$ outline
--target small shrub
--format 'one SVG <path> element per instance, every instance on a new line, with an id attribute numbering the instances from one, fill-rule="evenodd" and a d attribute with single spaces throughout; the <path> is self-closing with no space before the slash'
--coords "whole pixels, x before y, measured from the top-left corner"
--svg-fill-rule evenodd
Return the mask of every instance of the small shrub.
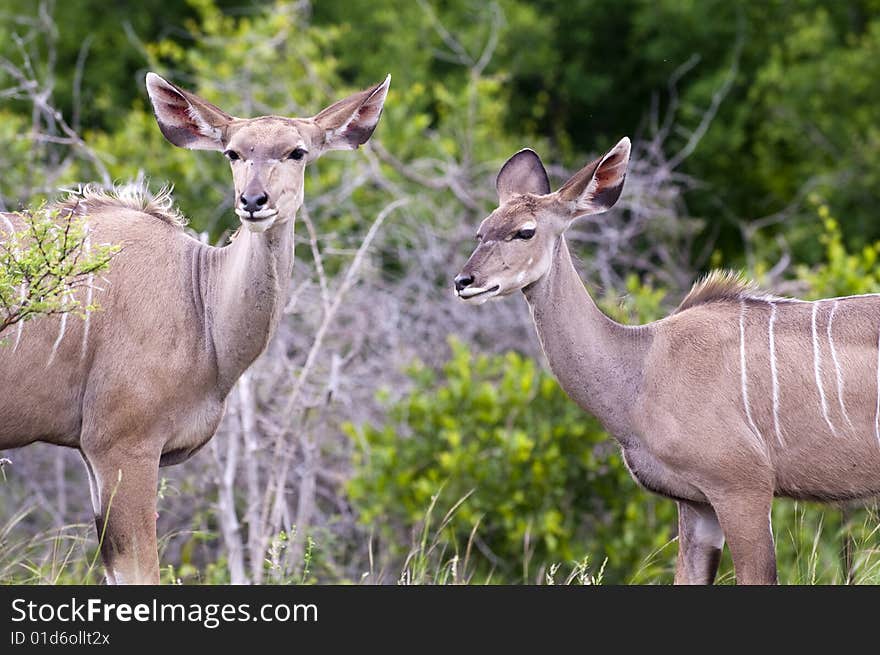
<path id="1" fill-rule="evenodd" d="M 452 340 L 452 356 L 439 373 L 414 363 L 409 372 L 414 388 L 401 400 L 387 403 L 389 420 L 381 426 L 346 427 L 356 444 L 354 473 L 347 490 L 364 523 L 376 526 L 392 555 L 400 559 L 437 493 L 442 507 L 449 507 L 467 495 L 438 539 L 447 541 L 451 552 L 469 542 L 474 525 L 480 523 L 473 540 L 485 568 L 494 570 L 494 582 L 533 581 L 553 562 L 608 561 L 604 579 L 620 582 L 641 566 L 645 556 L 668 541 L 674 521 L 674 505 L 638 489 L 626 470 L 617 449 L 597 421 L 572 403 L 550 375 L 529 359 L 512 352 L 499 356 L 474 356 L 464 345 Z"/>
<path id="2" fill-rule="evenodd" d="M 24 227 L 13 233 L 0 232 L 0 337 L 9 326 L 43 315 L 95 311 L 98 305 L 83 305 L 76 291 L 89 284 L 89 276 L 105 270 L 119 247 L 106 244 L 89 244 L 87 229 L 82 218 L 67 212 L 42 207 L 34 211 L 18 214 Z"/>

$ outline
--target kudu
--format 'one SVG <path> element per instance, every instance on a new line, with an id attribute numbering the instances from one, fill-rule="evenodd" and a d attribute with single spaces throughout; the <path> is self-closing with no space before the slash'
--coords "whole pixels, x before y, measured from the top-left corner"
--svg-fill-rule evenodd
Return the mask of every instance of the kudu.
<path id="1" fill-rule="evenodd" d="M 264 351 L 280 320 L 292 276 L 295 216 L 303 201 L 304 167 L 327 150 L 356 148 L 369 139 L 379 119 L 391 79 L 333 104 L 312 118 L 238 118 L 148 72 L 145 84 L 161 131 L 172 144 L 186 148 L 222 151 L 230 161 L 235 189 L 235 210 L 243 226 L 230 245 L 216 249 L 186 234 L 167 194 L 150 200 L 143 192 L 105 193 L 87 188 L 84 194 L 61 205 L 62 211 L 78 213 L 87 221 L 90 242 L 121 244 L 105 280 L 95 281 L 89 299 L 102 307 L 82 320 L 46 318 L 27 323 L 0 348 L 0 448 L 16 448 L 39 440 L 78 449 L 86 465 L 108 583 L 157 583 L 159 579 L 156 526 L 158 468 L 186 460 L 212 437 L 224 412 L 225 399 L 240 375 Z M 0 214 L 0 232 L 15 228 L 16 216 Z"/>
<path id="2" fill-rule="evenodd" d="M 613 206 L 622 192 L 631 143 L 625 137 L 608 153 L 586 166 L 552 194 L 542 160 L 528 148 L 511 156 L 496 178 L 499 206 L 479 226 L 478 245 L 454 282 L 459 298 L 475 304 L 523 290 L 544 352 L 561 386 L 580 407 L 597 417 L 618 441 L 630 473 L 644 488 L 677 501 L 679 550 L 674 582 L 708 584 L 714 580 L 725 539 L 730 547 L 738 583 L 776 583 L 776 565 L 770 513 L 774 495 L 830 502 L 876 496 L 880 485 L 880 296 L 859 296 L 808 302 L 763 294 L 733 274 L 716 272 L 696 284 L 673 314 L 651 324 L 630 327 L 616 323 L 598 309 L 575 270 L 563 232 L 578 217 L 600 213 Z"/>

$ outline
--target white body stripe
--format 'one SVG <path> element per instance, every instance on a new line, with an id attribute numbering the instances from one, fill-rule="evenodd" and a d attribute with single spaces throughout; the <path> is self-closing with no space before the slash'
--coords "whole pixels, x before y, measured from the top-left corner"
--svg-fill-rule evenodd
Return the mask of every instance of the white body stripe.
<path id="1" fill-rule="evenodd" d="M 0 213 L 2 217 L 7 229 L 9 234 L 15 233 L 15 229 L 8 216 L 4 213 Z"/>
<path id="2" fill-rule="evenodd" d="M 85 358 L 89 333 L 91 312 L 87 308 L 92 304 L 93 298 L 93 292 L 94 274 L 90 273 L 87 278 L 86 305 L 82 339 L 81 358 Z"/>
<path id="3" fill-rule="evenodd" d="M 23 321 L 18 321 L 16 328 L 16 338 L 15 343 L 13 347 L 13 354 L 16 350 L 20 342 L 23 331 L 24 323 Z M 23 282 L 20 287 L 19 300 L 20 303 L 23 303 L 26 297 L 26 286 Z"/>
<path id="4" fill-rule="evenodd" d="M 774 302 L 769 302 L 771 310 L 770 318 L 768 324 L 768 334 L 770 361 L 772 389 L 772 396 L 774 427 L 777 439 L 780 445 L 784 445 L 779 422 L 779 392 L 778 375 L 776 361 L 774 330 L 774 325 L 776 317 L 776 306 Z"/>
<path id="5" fill-rule="evenodd" d="M 812 306 L 812 314 L 811 323 L 815 381 L 819 393 L 821 409 L 824 419 L 835 437 L 837 433 L 830 419 L 828 412 L 828 406 L 822 382 L 821 354 L 817 331 L 817 315 L 819 307 L 819 302 L 814 302 Z"/>
<path id="6" fill-rule="evenodd" d="M 58 348 L 65 334 L 68 315 L 68 313 L 63 313 L 61 317 L 59 333 L 57 338 L 53 345 L 49 358 L 46 365 L 49 366 L 53 361 Z"/>
<path id="7" fill-rule="evenodd" d="M 835 312 L 838 304 L 838 300 L 834 300 L 829 315 L 827 327 L 827 336 L 832 359 L 834 364 L 839 405 L 841 410 L 842 415 L 849 426 L 854 427 L 846 410 L 844 399 L 844 385 L 841 367 L 834 344 L 832 336 L 832 326 Z"/>
<path id="8" fill-rule="evenodd" d="M 81 353 L 81 359 L 85 357 L 89 332 L 91 314 L 88 308 L 92 303 L 93 299 L 93 293 L 94 273 L 90 273 L 87 278 L 86 287 L 85 315 L 83 329 Z M 85 236 L 83 246 L 87 258 L 91 251 L 91 245 L 89 224 L 87 222 L 84 226 Z"/>
<path id="9" fill-rule="evenodd" d="M 748 395 L 747 380 L 747 374 L 745 350 L 744 318 L 745 308 L 745 301 L 740 301 L 740 315 L 739 319 L 740 341 L 740 357 L 741 379 L 741 390 L 746 417 L 751 430 L 759 442 L 763 442 L 762 436 L 755 423 L 751 414 Z"/>
<path id="10" fill-rule="evenodd" d="M 880 444 L 880 330 L 878 330 L 878 345 L 877 368 L 877 397 L 875 419 L 875 436 L 879 446 Z"/>

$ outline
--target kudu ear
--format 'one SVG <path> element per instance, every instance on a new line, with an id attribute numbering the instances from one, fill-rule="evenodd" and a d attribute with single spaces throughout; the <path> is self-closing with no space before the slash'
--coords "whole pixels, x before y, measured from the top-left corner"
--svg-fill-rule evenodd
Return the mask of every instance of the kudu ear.
<path id="1" fill-rule="evenodd" d="M 363 91 L 354 94 L 327 107 L 312 119 L 323 132 L 324 141 L 321 145 L 321 150 L 348 149 L 355 149 L 369 140 L 380 118 L 389 87 L 391 78 L 390 73 L 384 81 Z"/>
<path id="2" fill-rule="evenodd" d="M 153 73 L 149 71 L 146 76 L 146 86 L 160 130 L 167 140 L 175 145 L 189 149 L 220 150 L 224 148 L 224 128 L 234 119 L 217 107 L 193 94 L 179 88 Z"/>
<path id="3" fill-rule="evenodd" d="M 585 215 L 601 213 L 611 208 L 618 200 L 622 192 L 631 150 L 630 140 L 625 137 L 603 156 L 587 165 L 567 181 L 556 193 L 563 202 L 571 204 L 571 218 Z"/>
<path id="4" fill-rule="evenodd" d="M 540 158 L 533 150 L 526 148 L 511 156 L 503 166 L 496 179 L 496 188 L 499 200 L 503 204 L 514 194 L 528 194 L 544 195 L 550 193 L 549 178 Z"/>

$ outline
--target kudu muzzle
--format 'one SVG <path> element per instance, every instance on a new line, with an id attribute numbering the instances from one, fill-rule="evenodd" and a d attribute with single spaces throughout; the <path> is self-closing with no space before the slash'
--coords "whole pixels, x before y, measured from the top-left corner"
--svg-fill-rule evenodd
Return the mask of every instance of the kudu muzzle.
<path id="1" fill-rule="evenodd" d="M 463 300 L 467 300 L 484 295 L 490 295 L 498 291 L 499 287 L 497 284 L 493 285 L 488 285 L 485 281 L 476 279 L 479 275 L 475 272 L 480 266 L 485 257 L 482 244 L 474 252 L 468 260 L 458 275 L 453 279 L 456 295 Z"/>
<path id="2" fill-rule="evenodd" d="M 277 209 L 273 207 L 268 206 L 270 198 L 261 180 L 258 172 L 255 172 L 241 193 L 238 199 L 238 204 L 236 213 L 244 220 L 256 221 L 263 220 L 277 213 Z"/>

